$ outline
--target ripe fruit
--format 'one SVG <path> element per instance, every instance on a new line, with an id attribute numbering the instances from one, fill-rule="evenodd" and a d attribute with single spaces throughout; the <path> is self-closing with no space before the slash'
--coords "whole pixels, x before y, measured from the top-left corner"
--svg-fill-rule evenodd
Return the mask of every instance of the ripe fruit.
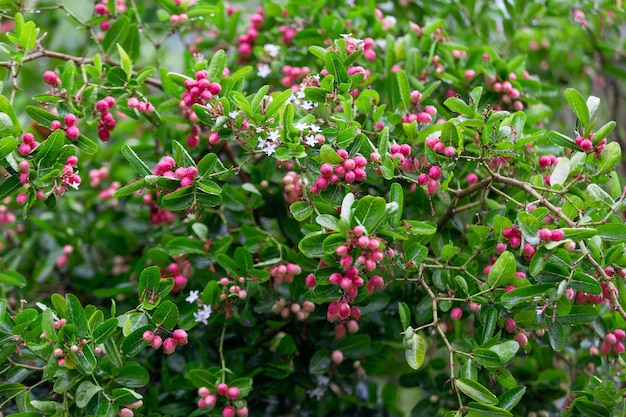
<path id="1" fill-rule="evenodd" d="M 456 307 L 452 309 L 450 315 L 451 319 L 455 321 L 459 320 L 462 316 L 463 312 L 461 308 L 460 307 Z"/>
<path id="2" fill-rule="evenodd" d="M 226 397 L 231 400 L 236 400 L 238 397 L 239 399 L 240 391 L 238 387 L 229 387 L 226 393 Z"/>

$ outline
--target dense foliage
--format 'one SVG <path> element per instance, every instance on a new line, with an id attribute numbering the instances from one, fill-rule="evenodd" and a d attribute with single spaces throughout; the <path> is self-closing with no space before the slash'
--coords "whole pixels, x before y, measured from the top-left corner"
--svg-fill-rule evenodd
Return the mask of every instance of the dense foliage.
<path id="1" fill-rule="evenodd" d="M 0 415 L 22 416 L 404 416 L 626 416 L 624 377 L 626 333 L 626 192 L 618 172 L 622 156 L 619 102 L 624 77 L 621 2 L 574 3 L 569 1 L 437 2 L 310 1 L 262 2 L 260 8 L 205 0 L 65 1 L 1 1 L 0 174 Z"/>

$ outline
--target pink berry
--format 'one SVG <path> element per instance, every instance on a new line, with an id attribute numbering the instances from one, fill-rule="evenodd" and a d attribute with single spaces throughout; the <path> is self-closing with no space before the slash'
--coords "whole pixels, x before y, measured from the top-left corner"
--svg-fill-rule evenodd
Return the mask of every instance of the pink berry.
<path id="1" fill-rule="evenodd" d="M 437 193 L 440 189 L 441 185 L 439 182 L 439 181 L 430 180 L 428 183 L 427 188 L 427 193 L 432 196 L 433 195 Z"/>
<path id="2" fill-rule="evenodd" d="M 554 241 L 559 241 L 563 240 L 565 236 L 563 231 L 559 229 L 557 229 L 551 231 L 551 239 Z"/>
<path id="3" fill-rule="evenodd" d="M 441 177 L 442 171 L 440 167 L 436 165 L 434 165 L 429 169 L 428 176 L 433 180 L 437 180 Z"/>
<path id="4" fill-rule="evenodd" d="M 605 342 L 611 345 L 614 345 L 617 341 L 617 339 L 614 333 L 608 332 L 610 333 L 606 333 L 605 338 Z"/>
<path id="5" fill-rule="evenodd" d="M 26 204 L 27 200 L 28 202 L 28 197 L 25 193 L 21 193 L 17 195 L 16 200 L 17 204 L 22 205 Z"/>
<path id="6" fill-rule="evenodd" d="M 236 400 L 238 397 L 239 399 L 240 391 L 238 387 L 229 387 L 226 393 L 226 397 L 231 400 Z"/>
<path id="7" fill-rule="evenodd" d="M 219 396 L 220 395 L 226 395 L 227 392 L 229 388 L 227 384 L 223 383 L 221 383 L 217 385 L 216 390 Z"/>
<path id="8" fill-rule="evenodd" d="M 587 139 L 583 139 L 580 143 L 580 148 L 585 152 L 590 152 L 593 148 L 593 144 L 591 140 Z"/>
<path id="9" fill-rule="evenodd" d="M 43 75 L 44 82 L 49 85 L 54 87 L 58 85 L 59 83 L 59 79 L 56 73 L 52 71 L 45 71 Z"/>
<path id="10" fill-rule="evenodd" d="M 123 408 L 119 410 L 118 415 L 121 417 L 133 417 L 134 414 L 132 410 L 128 408 Z"/>
<path id="11" fill-rule="evenodd" d="M 613 347 L 613 349 L 616 355 L 618 355 L 626 350 L 624 344 L 620 342 L 617 342 Z"/>
<path id="12" fill-rule="evenodd" d="M 616 329 L 614 332 L 614 334 L 617 340 L 620 341 L 624 340 L 626 337 L 626 333 L 624 330 L 620 329 Z"/>
<path id="13" fill-rule="evenodd" d="M 456 148 L 453 146 L 446 146 L 444 150 L 444 155 L 445 155 L 450 158 L 455 156 L 456 154 Z"/>
<path id="14" fill-rule="evenodd" d="M 144 332 L 142 337 L 143 339 L 146 343 L 151 343 L 153 340 L 155 336 L 153 332 L 149 330 L 148 330 Z"/>
<path id="15" fill-rule="evenodd" d="M 177 329 L 173 332 L 172 336 L 178 345 L 184 345 L 188 343 L 188 336 L 187 332 L 181 329 Z"/>
<path id="16" fill-rule="evenodd" d="M 62 125 L 60 121 L 56 120 L 55 120 L 51 122 L 51 130 L 55 131 L 56 130 L 61 129 Z"/>
<path id="17" fill-rule="evenodd" d="M 494 250 L 494 253 L 498 255 L 502 253 L 507 249 L 507 245 L 505 243 L 501 242 L 497 244 Z"/>
<path id="18" fill-rule="evenodd" d="M 241 407 L 243 408 L 238 408 L 236 411 L 237 416 L 240 417 L 248 417 L 249 412 L 247 407 Z"/>
<path id="19" fill-rule="evenodd" d="M 222 411 L 222 417 L 235 417 L 235 411 L 233 406 L 227 405 L 229 406 L 224 407 L 224 408 Z"/>
<path id="20" fill-rule="evenodd" d="M 80 133 L 80 131 L 78 127 L 73 125 L 68 127 L 67 128 L 65 133 L 67 138 L 71 140 L 75 140 L 79 137 Z"/>
<path id="21" fill-rule="evenodd" d="M 527 336 L 523 333 L 519 333 L 514 336 L 514 340 L 522 347 L 528 345 L 528 340 Z"/>
<path id="22" fill-rule="evenodd" d="M 460 307 L 456 307 L 451 310 L 450 316 L 452 320 L 456 321 L 460 319 L 461 319 L 463 312 L 461 308 Z"/>
<path id="23" fill-rule="evenodd" d="M 163 343 L 163 339 L 159 336 L 157 335 L 152 339 L 151 343 L 151 347 L 155 349 L 156 349 L 160 348 Z"/>
<path id="24" fill-rule="evenodd" d="M 504 324 L 505 330 L 510 333 L 513 333 L 517 327 L 516 324 L 515 320 L 512 318 L 506 318 Z"/>
<path id="25" fill-rule="evenodd" d="M 70 113 L 64 116 L 64 122 L 67 127 L 73 126 L 75 125 L 77 120 L 76 116 Z"/>
<path id="26" fill-rule="evenodd" d="M 548 241 L 552 240 L 552 232 L 550 229 L 546 228 L 543 228 L 539 230 L 538 234 L 541 241 Z"/>

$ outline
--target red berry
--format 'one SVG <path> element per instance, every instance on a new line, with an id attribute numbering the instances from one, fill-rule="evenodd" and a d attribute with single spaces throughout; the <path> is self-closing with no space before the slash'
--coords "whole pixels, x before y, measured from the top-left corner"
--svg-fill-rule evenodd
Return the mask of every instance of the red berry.
<path id="1" fill-rule="evenodd" d="M 219 396 L 220 395 L 225 395 L 227 392 L 229 388 L 227 384 L 223 383 L 221 383 L 217 385 L 216 390 Z"/>
<path id="2" fill-rule="evenodd" d="M 188 336 L 187 332 L 181 329 L 177 329 L 173 332 L 172 336 L 178 345 L 184 345 L 188 343 Z"/>
<path id="3" fill-rule="evenodd" d="M 238 397 L 239 399 L 240 391 L 238 387 L 229 387 L 226 393 L 226 397 L 231 400 L 236 400 Z"/>
<path id="4" fill-rule="evenodd" d="M 78 127 L 74 126 L 69 126 L 66 130 L 65 132 L 66 136 L 69 140 L 76 140 L 80 135 L 80 131 Z"/>
<path id="5" fill-rule="evenodd" d="M 559 241 L 563 240 L 565 236 L 563 231 L 559 229 L 557 229 L 551 231 L 551 239 L 554 241 Z"/>
<path id="6" fill-rule="evenodd" d="M 523 333 L 519 333 L 514 336 L 514 340 L 522 347 L 527 345 L 528 344 L 528 340 L 527 336 Z"/>
<path id="7" fill-rule="evenodd" d="M 452 309 L 450 315 L 451 319 L 455 321 L 459 320 L 462 316 L 463 312 L 461 308 L 460 307 L 456 307 Z"/>
<path id="8" fill-rule="evenodd" d="M 70 113 L 64 116 L 64 122 L 67 127 L 75 125 L 77 120 L 76 116 Z"/>
<path id="9" fill-rule="evenodd" d="M 151 343 L 155 337 L 154 333 L 151 331 L 148 330 L 143 333 L 143 340 L 147 343 Z"/>
<path id="10" fill-rule="evenodd" d="M 58 85 L 59 83 L 59 79 L 56 73 L 52 71 L 45 71 L 43 75 L 44 82 L 49 85 L 54 87 Z"/>
<path id="11" fill-rule="evenodd" d="M 94 9 L 95 13 L 99 15 L 104 15 L 108 13 L 108 11 L 106 5 L 102 4 L 97 4 Z"/>
<path id="12" fill-rule="evenodd" d="M 515 320 L 512 318 L 506 318 L 504 324 L 505 330 L 510 333 L 513 333 L 517 327 L 516 324 Z"/>
<path id="13" fill-rule="evenodd" d="M 224 407 L 224 408 L 222 411 L 222 416 L 225 417 L 235 417 L 235 412 L 234 407 L 229 405 L 229 406 Z"/>

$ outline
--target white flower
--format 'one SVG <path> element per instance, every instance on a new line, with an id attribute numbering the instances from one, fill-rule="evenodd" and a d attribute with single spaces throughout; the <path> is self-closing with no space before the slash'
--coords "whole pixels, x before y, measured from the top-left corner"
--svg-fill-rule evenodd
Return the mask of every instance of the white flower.
<path id="1" fill-rule="evenodd" d="M 280 139 L 280 132 L 277 130 L 273 130 L 272 132 L 271 130 L 267 136 L 267 139 L 274 142 Z"/>
<path id="2" fill-rule="evenodd" d="M 271 72 L 269 65 L 265 64 L 261 64 L 258 68 L 258 76 L 264 78 L 266 78 Z"/>
<path id="3" fill-rule="evenodd" d="M 67 184 L 75 190 L 78 190 L 80 183 L 78 182 L 72 182 Z"/>
<path id="4" fill-rule="evenodd" d="M 301 107 L 305 110 L 310 110 L 315 107 L 315 106 L 314 102 L 310 101 L 306 101 L 302 103 Z"/>
<path id="5" fill-rule="evenodd" d="M 234 119 L 238 116 L 239 112 L 240 111 L 232 111 L 229 113 L 229 117 L 232 119 Z"/>
<path id="6" fill-rule="evenodd" d="M 261 137 L 259 137 L 257 147 L 259 148 L 263 148 L 267 145 L 267 141 Z"/>
<path id="7" fill-rule="evenodd" d="M 309 135 L 305 137 L 305 142 L 307 145 L 312 147 L 318 144 L 318 142 L 316 138 L 312 135 Z"/>
<path id="8" fill-rule="evenodd" d="M 208 324 L 208 320 L 210 317 L 212 310 L 210 305 L 203 305 L 201 310 L 193 313 L 194 318 L 196 322 L 201 322 L 206 325 Z"/>
<path id="9" fill-rule="evenodd" d="M 197 290 L 192 290 L 189 292 L 189 296 L 184 300 L 187 301 L 189 303 L 194 303 L 199 297 L 199 291 Z"/>
<path id="10" fill-rule="evenodd" d="M 341 37 L 345 39 L 347 39 L 351 37 L 352 37 L 352 33 L 347 33 L 349 34 L 340 34 Z"/>
<path id="11" fill-rule="evenodd" d="M 294 125 L 294 126 L 297 130 L 301 131 L 301 132 L 309 126 L 305 123 L 299 122 Z"/>
<path id="12" fill-rule="evenodd" d="M 257 126 L 255 129 L 256 133 L 261 133 L 266 129 L 262 126 Z"/>
<path id="13" fill-rule="evenodd" d="M 301 90 L 296 93 L 296 97 L 299 99 L 301 99 L 305 98 L 305 92 L 302 90 Z"/>
<path id="14" fill-rule="evenodd" d="M 271 57 L 274 58 L 278 57 L 278 56 L 280 52 L 280 47 L 276 45 L 270 44 L 265 44 L 264 47 L 265 52 Z"/>
<path id="15" fill-rule="evenodd" d="M 321 132 L 321 128 L 318 126 L 314 124 L 310 124 L 309 127 L 311 133 L 317 133 Z"/>
<path id="16" fill-rule="evenodd" d="M 271 156 L 272 154 L 276 152 L 276 151 L 275 147 L 271 144 L 269 144 L 264 148 L 261 150 L 265 153 L 266 153 L 267 156 Z"/>

